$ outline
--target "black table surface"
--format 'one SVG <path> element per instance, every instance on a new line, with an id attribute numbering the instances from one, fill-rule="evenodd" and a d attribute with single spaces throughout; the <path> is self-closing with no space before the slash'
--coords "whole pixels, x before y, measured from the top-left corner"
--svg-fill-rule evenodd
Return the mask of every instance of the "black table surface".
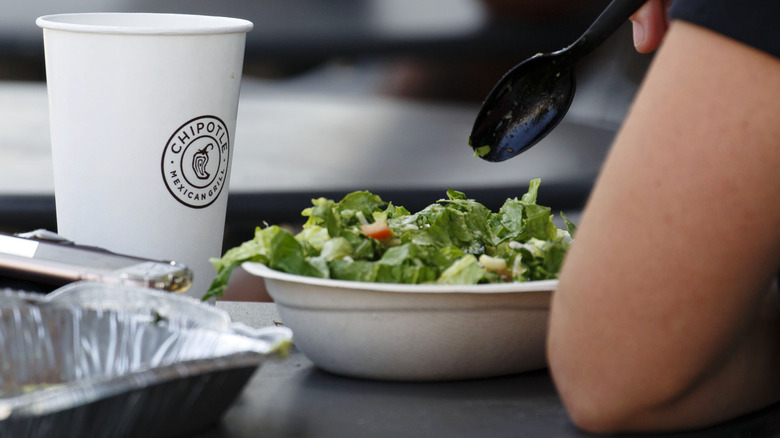
<path id="1" fill-rule="evenodd" d="M 301 352 L 293 347 L 288 357 L 268 359 L 262 363 L 217 423 L 195 434 L 191 438 L 320 437 L 393 437 L 535 437 L 583 437 L 592 436 L 578 430 L 570 420 L 546 369 L 493 378 L 436 382 L 396 382 L 361 379 L 341 376 L 319 369 Z M 620 435 L 649 437 L 658 436 L 676 438 L 743 437 L 757 438 L 780 437 L 780 402 L 766 408 L 709 428 L 684 432 L 655 435 Z M 273 303 L 218 302 L 217 306 L 228 312 L 232 320 L 256 327 L 277 323 L 279 316 Z M 0 278 L 0 287 L 20 287 Z"/>
<path id="2" fill-rule="evenodd" d="M 451 382 L 409 383 L 374 381 L 342 377 L 318 369 L 301 353 L 295 350 L 287 359 L 264 362 L 243 392 L 217 425 L 198 434 L 198 438 L 290 437 L 583 437 L 589 435 L 577 430 L 570 420 L 557 395 L 549 373 L 544 370 L 497 378 Z M 715 427 L 695 431 L 661 435 L 667 437 L 780 437 L 780 403 Z"/>

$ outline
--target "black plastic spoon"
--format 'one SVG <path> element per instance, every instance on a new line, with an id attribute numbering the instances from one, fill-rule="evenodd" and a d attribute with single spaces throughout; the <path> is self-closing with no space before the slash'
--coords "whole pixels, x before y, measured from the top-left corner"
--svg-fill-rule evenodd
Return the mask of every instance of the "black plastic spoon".
<path id="1" fill-rule="evenodd" d="M 571 45 L 561 50 L 550 53 L 534 55 L 509 70 L 494 87 L 485 100 L 476 118 L 469 141 L 476 155 L 488 161 L 498 162 L 509 159 L 530 148 L 553 130 L 567 112 L 574 96 L 575 88 L 574 67 L 579 60 L 591 52 L 620 27 L 647 0 L 613 0 L 587 30 Z"/>

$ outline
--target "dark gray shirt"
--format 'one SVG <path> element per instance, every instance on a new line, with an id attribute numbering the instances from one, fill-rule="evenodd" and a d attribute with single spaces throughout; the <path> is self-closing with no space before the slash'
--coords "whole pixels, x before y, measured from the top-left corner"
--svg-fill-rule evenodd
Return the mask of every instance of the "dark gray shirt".
<path id="1" fill-rule="evenodd" d="M 763 51 L 780 59 L 780 0 L 675 0 L 669 11 L 671 18 L 683 20 L 712 30 Z"/>

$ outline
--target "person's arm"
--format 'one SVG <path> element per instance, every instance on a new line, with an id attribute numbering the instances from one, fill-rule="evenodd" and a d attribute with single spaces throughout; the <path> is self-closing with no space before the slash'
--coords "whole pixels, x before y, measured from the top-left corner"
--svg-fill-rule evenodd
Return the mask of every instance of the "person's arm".
<path id="1" fill-rule="evenodd" d="M 696 428 L 723 421 L 780 400 L 780 327 L 777 291 L 770 292 L 780 261 L 780 60 L 705 29 L 687 23 L 673 21 L 597 180 L 553 297 L 548 344 L 548 358 L 554 381 L 575 425 L 588 431 L 599 433 Z"/>

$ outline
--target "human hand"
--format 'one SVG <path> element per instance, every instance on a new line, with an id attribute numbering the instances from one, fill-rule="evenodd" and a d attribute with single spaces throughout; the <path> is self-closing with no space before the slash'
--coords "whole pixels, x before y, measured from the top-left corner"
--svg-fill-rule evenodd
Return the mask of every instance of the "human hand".
<path id="1" fill-rule="evenodd" d="M 667 12 L 673 0 L 649 0 L 644 4 L 630 17 L 633 27 L 633 37 L 636 50 L 640 53 L 649 53 L 658 48 L 669 25 L 669 20 Z"/>

